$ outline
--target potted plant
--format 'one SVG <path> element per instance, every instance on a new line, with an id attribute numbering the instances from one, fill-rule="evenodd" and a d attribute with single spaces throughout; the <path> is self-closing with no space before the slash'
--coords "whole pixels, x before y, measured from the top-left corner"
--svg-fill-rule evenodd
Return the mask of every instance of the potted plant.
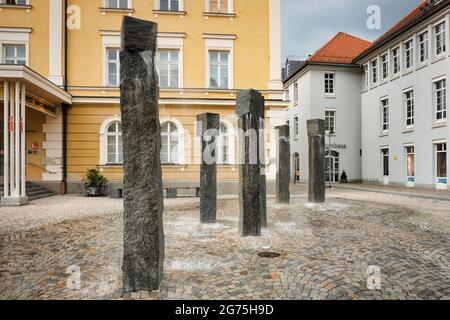
<path id="1" fill-rule="evenodd" d="M 108 180 L 96 169 L 91 169 L 89 170 L 88 170 L 83 180 L 84 186 L 85 195 L 88 197 L 93 197 L 104 196 L 106 192 Z"/>

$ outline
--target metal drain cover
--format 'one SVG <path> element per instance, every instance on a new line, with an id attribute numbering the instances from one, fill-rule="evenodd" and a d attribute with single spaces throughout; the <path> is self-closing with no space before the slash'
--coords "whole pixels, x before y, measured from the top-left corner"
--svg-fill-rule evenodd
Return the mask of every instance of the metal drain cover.
<path id="1" fill-rule="evenodd" d="M 274 252 L 259 252 L 258 255 L 259 257 L 272 259 L 277 258 L 281 256 L 281 254 Z"/>

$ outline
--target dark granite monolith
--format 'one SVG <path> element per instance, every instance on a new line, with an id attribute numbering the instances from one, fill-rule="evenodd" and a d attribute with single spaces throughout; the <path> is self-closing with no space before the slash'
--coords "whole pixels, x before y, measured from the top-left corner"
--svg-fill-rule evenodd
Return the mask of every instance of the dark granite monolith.
<path id="1" fill-rule="evenodd" d="M 200 177 L 200 217 L 201 223 L 215 223 L 217 218 L 217 164 L 216 139 L 219 134 L 220 122 L 220 115 L 212 113 L 205 113 L 197 115 L 197 119 L 200 123 L 202 144 L 202 153 Z"/>
<path id="2" fill-rule="evenodd" d="M 277 152 L 277 162 L 276 185 L 276 203 L 284 203 L 286 204 L 290 202 L 290 160 L 290 140 L 289 125 L 283 125 L 275 128 L 277 132 L 278 137 Z"/>
<path id="3" fill-rule="evenodd" d="M 325 202 L 325 125 L 323 119 L 307 120 L 307 125 L 309 145 L 309 202 L 316 203 L 321 203 Z"/>
<path id="4" fill-rule="evenodd" d="M 239 138 L 239 172 L 240 176 L 239 187 L 239 202 L 240 206 L 239 225 L 239 231 L 242 236 L 261 236 L 262 216 L 261 218 L 263 203 L 262 194 L 266 189 L 262 186 L 263 176 L 262 178 L 263 160 L 263 155 L 260 154 L 263 147 L 263 142 L 261 138 L 265 136 L 260 134 L 260 129 L 263 129 L 264 117 L 264 97 L 257 91 L 251 89 L 249 90 L 242 90 L 237 93 L 236 112 L 238 118 Z"/>
<path id="5" fill-rule="evenodd" d="M 260 120 L 259 141 L 260 162 L 261 170 L 261 179 L 260 202 L 260 209 L 261 227 L 266 229 L 267 225 L 267 202 L 266 193 L 267 187 L 266 182 L 265 159 L 265 137 L 264 111 L 263 116 Z"/>
<path id="6" fill-rule="evenodd" d="M 150 22 L 129 17 L 124 17 L 122 27 L 122 49 L 120 54 L 121 76 L 120 98 L 122 126 L 124 165 L 124 248 L 122 269 L 123 273 L 123 293 L 158 290 L 163 272 L 164 249 L 163 216 L 164 207 L 163 202 L 162 176 L 160 159 L 161 139 L 158 106 L 159 89 L 155 63 L 157 32 L 157 24 Z"/>

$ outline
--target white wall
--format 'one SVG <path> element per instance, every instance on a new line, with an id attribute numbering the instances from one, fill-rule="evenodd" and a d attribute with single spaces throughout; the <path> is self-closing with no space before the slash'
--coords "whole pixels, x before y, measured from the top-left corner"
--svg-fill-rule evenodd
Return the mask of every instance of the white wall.
<path id="1" fill-rule="evenodd" d="M 326 67 L 322 66 L 310 66 L 308 70 L 298 77 L 299 89 L 299 102 L 296 107 L 293 102 L 294 82 L 290 83 L 290 106 L 285 112 L 286 120 L 290 121 L 291 145 L 292 179 L 294 175 L 294 160 L 293 156 L 296 152 L 300 154 L 300 161 L 301 181 L 308 181 L 308 151 L 307 120 L 314 119 L 324 119 L 326 109 L 336 109 L 336 134 L 331 137 L 331 144 L 337 144 L 346 145 L 346 148 L 338 149 L 331 149 L 340 153 L 340 160 L 339 177 L 344 169 L 350 180 L 361 181 L 361 159 L 360 155 L 361 143 L 361 74 L 360 69 L 337 66 Z M 325 72 L 335 72 L 335 95 L 331 97 L 325 95 L 324 88 L 324 76 Z M 299 115 L 300 124 L 299 137 L 296 141 L 294 135 L 294 115 Z M 328 136 L 326 142 L 327 146 L 329 142 Z"/>

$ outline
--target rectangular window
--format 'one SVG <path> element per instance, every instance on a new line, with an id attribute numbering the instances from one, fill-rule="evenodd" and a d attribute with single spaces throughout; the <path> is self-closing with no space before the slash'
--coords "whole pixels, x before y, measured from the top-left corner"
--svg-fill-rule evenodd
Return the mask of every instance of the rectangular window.
<path id="1" fill-rule="evenodd" d="M 438 178 L 447 178 L 447 144 L 445 143 L 438 143 L 440 144 L 436 144 L 436 165 L 437 173 L 436 173 Z"/>
<path id="2" fill-rule="evenodd" d="M 160 2 L 160 4 L 159 9 L 163 11 L 179 11 L 180 9 L 180 5 L 179 0 L 159 0 Z"/>
<path id="3" fill-rule="evenodd" d="M 26 65 L 26 46 L 24 45 L 11 45 L 7 44 L 3 46 L 3 60 L 5 64 L 7 64 Z"/>
<path id="4" fill-rule="evenodd" d="M 369 88 L 369 66 L 366 64 L 364 67 L 364 84 L 366 89 Z"/>
<path id="5" fill-rule="evenodd" d="M 294 86 L 294 104 L 297 105 L 298 103 L 298 83 L 295 83 Z"/>
<path id="6" fill-rule="evenodd" d="M 228 1 L 230 0 L 209 0 L 209 12 L 220 13 L 228 13 Z"/>
<path id="7" fill-rule="evenodd" d="M 300 117 L 296 116 L 294 118 L 294 136 L 297 138 L 299 134 L 299 118 Z"/>
<path id="8" fill-rule="evenodd" d="M 108 8 L 123 9 L 127 9 L 128 7 L 128 0 L 107 0 L 107 6 Z"/>
<path id="9" fill-rule="evenodd" d="M 405 67 L 406 69 L 410 69 L 413 67 L 414 63 L 414 54 L 413 45 L 413 41 L 412 39 L 404 43 L 405 61 Z"/>
<path id="10" fill-rule="evenodd" d="M 404 93 L 404 99 L 405 107 L 404 105 L 405 115 L 405 123 L 406 127 L 410 127 L 414 126 L 414 92 L 415 91 L 411 90 Z"/>
<path id="11" fill-rule="evenodd" d="M 408 146 L 405 148 L 406 152 L 406 160 L 407 172 L 407 176 L 408 178 L 413 177 L 415 177 L 415 166 L 414 162 L 415 158 L 415 151 L 414 146 Z"/>
<path id="12" fill-rule="evenodd" d="M 27 0 L 0 0 L 0 4 L 15 5 L 27 5 Z"/>
<path id="13" fill-rule="evenodd" d="M 445 22 L 443 22 L 434 27 L 435 37 L 435 52 L 436 56 L 438 56 L 442 54 L 446 51 L 446 26 Z"/>
<path id="14" fill-rule="evenodd" d="M 229 89 L 229 66 L 230 68 L 229 59 L 229 51 L 209 51 L 210 67 L 210 88 L 225 89 Z"/>
<path id="15" fill-rule="evenodd" d="M 377 59 L 373 61 L 371 63 L 372 83 L 372 84 L 376 84 L 378 81 L 378 59 Z"/>
<path id="16" fill-rule="evenodd" d="M 388 78 L 389 74 L 389 67 L 388 54 L 383 54 L 385 55 L 381 56 L 382 72 L 382 79 L 385 80 Z"/>
<path id="17" fill-rule="evenodd" d="M 325 131 L 329 133 L 330 134 L 334 134 L 336 131 L 335 132 L 336 115 L 336 111 L 334 110 L 326 110 L 325 113 Z"/>
<path id="18" fill-rule="evenodd" d="M 381 114 L 382 122 L 382 131 L 388 131 L 389 129 L 389 101 L 388 99 L 384 99 L 382 100 L 381 101 L 381 110 L 382 116 Z"/>
<path id="19" fill-rule="evenodd" d="M 335 92 L 335 74 L 333 73 L 325 73 L 325 94 L 334 94 Z"/>
<path id="20" fill-rule="evenodd" d="M 383 172 L 383 176 L 389 176 L 389 149 L 385 148 L 387 149 L 381 149 L 382 155 Z"/>
<path id="21" fill-rule="evenodd" d="M 160 86 L 164 88 L 179 88 L 179 50 L 165 50 L 161 49 L 159 52 L 159 76 Z"/>
<path id="22" fill-rule="evenodd" d="M 120 80 L 120 64 L 119 49 L 115 48 L 111 48 L 106 50 L 107 54 L 107 86 L 119 86 Z"/>
<path id="23" fill-rule="evenodd" d="M 421 63 L 426 61 L 427 59 L 428 61 L 429 53 L 429 40 L 428 31 L 425 32 L 419 35 L 418 40 L 419 38 L 419 59 Z"/>
<path id="24" fill-rule="evenodd" d="M 446 79 L 442 79 L 442 80 L 434 82 L 434 96 L 435 116 L 435 120 L 445 120 L 447 117 L 446 109 L 447 105 L 446 88 Z"/>
<path id="25" fill-rule="evenodd" d="M 398 47 L 394 49 L 393 49 L 391 53 L 392 55 L 392 65 L 393 73 L 394 75 L 399 73 L 400 71 L 400 48 Z"/>

